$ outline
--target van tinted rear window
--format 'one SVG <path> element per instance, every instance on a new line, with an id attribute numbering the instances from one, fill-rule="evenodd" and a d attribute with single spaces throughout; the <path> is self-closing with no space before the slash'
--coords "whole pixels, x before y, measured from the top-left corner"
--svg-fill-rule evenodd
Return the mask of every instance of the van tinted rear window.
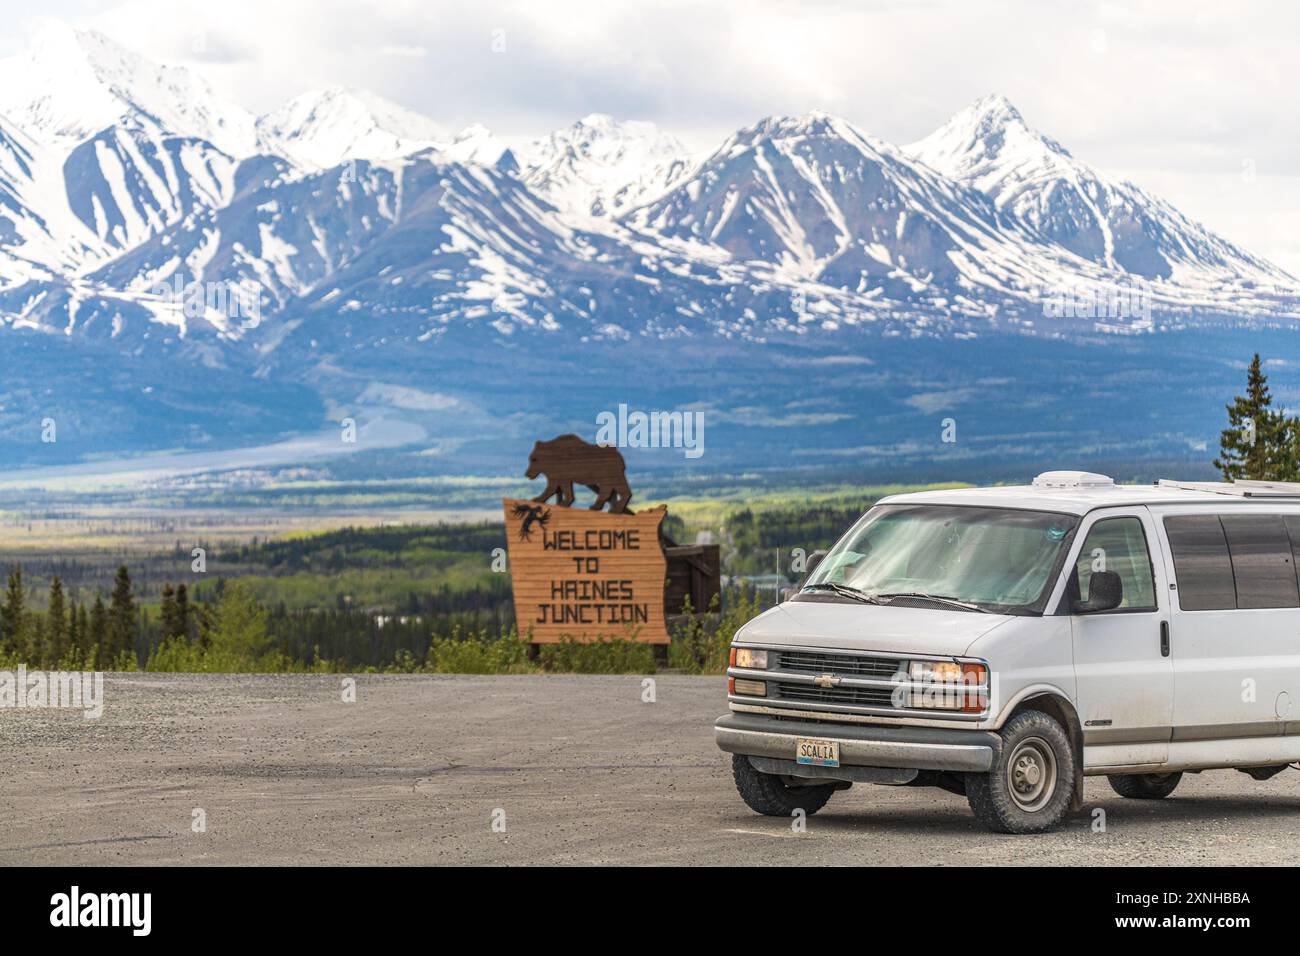
<path id="1" fill-rule="evenodd" d="M 1227 548 L 1232 556 L 1232 575 L 1236 580 L 1236 607 L 1300 607 L 1300 592 L 1296 588 L 1296 569 L 1291 557 L 1291 538 L 1287 536 L 1287 525 L 1282 515 L 1219 515 L 1227 541 Z"/>
<path id="2" fill-rule="evenodd" d="M 1223 527 L 1217 515 L 1166 516 L 1164 523 L 1174 561 L 1179 605 L 1184 610 L 1236 609 L 1236 592 L 1232 563 Z"/>
<path id="3" fill-rule="evenodd" d="M 1238 608 L 1287 608 L 1300 606 L 1300 600 L 1290 538 L 1284 517 L 1279 515 L 1225 514 L 1220 516 L 1232 562 Z"/>

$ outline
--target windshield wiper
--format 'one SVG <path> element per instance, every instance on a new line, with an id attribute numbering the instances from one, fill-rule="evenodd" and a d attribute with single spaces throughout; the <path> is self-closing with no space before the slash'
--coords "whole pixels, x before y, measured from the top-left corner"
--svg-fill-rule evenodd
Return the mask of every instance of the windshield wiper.
<path id="1" fill-rule="evenodd" d="M 893 593 L 879 594 L 875 596 L 883 599 L 910 598 L 927 600 L 945 604 L 967 610 L 983 613 L 995 613 L 979 605 L 944 596 L 935 595 L 923 592 L 895 592 Z"/>
<path id="2" fill-rule="evenodd" d="M 863 603 L 876 604 L 883 604 L 876 597 L 856 588 L 841 584 L 830 582 L 824 582 L 807 585 L 800 590 L 806 591 L 827 590 L 857 600 Z"/>

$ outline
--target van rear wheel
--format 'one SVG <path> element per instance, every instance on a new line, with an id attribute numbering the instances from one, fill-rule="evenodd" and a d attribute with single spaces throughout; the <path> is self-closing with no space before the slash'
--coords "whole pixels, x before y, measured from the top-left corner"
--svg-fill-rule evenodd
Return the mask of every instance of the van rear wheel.
<path id="1" fill-rule="evenodd" d="M 1108 780 L 1113 790 L 1122 797 L 1136 799 L 1161 799 L 1171 794 L 1177 786 L 1182 776 L 1181 771 L 1161 774 L 1143 774 L 1109 775 Z"/>
<path id="2" fill-rule="evenodd" d="M 1075 757 L 1068 735 L 1057 721 L 1041 711 L 1025 711 L 1010 719 L 1000 732 L 1003 743 L 989 773 L 967 775 L 967 798 L 976 818 L 991 831 L 1008 833 L 1035 833 L 1050 829 L 1060 822 L 1071 802 L 1075 783 Z"/>
<path id="3" fill-rule="evenodd" d="M 826 804 L 836 788 L 832 785 L 788 786 L 779 776 L 761 772 L 754 768 L 746 755 L 732 754 L 733 774 L 738 792 L 747 806 L 758 813 L 770 816 L 790 817 L 796 809 L 802 809 L 807 816 L 812 816 Z"/>

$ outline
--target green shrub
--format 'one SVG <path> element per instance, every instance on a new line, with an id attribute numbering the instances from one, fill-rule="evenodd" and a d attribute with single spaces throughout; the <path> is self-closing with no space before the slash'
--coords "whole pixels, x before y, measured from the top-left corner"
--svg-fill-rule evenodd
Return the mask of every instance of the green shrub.
<path id="1" fill-rule="evenodd" d="M 527 644 L 520 640 L 513 628 L 493 637 L 484 632 L 462 637 L 458 629 L 454 629 L 449 638 L 434 637 L 430 645 L 424 668 L 426 672 L 449 674 L 518 674 L 535 672 L 538 667 L 527 658 Z"/>
<path id="2" fill-rule="evenodd" d="M 684 609 L 688 616 L 672 633 L 668 653 L 668 666 L 693 674 L 721 674 L 727 670 L 730 644 L 736 631 L 763 610 L 756 592 L 745 590 L 728 591 L 726 606 L 721 613 L 717 613 L 718 601 L 716 596 L 707 614 L 692 615 L 688 599 Z"/>
<path id="3" fill-rule="evenodd" d="M 548 672 L 586 674 L 635 674 L 652 673 L 656 670 L 652 645 L 628 639 L 611 638 L 582 643 L 571 636 L 562 636 L 558 643 L 542 645 L 539 654 L 542 669 Z"/>
<path id="4" fill-rule="evenodd" d="M 199 645 L 191 643 L 183 637 L 174 637 L 164 641 L 150 654 L 145 667 L 146 671 L 159 672 L 201 672 L 205 670 L 202 649 Z"/>

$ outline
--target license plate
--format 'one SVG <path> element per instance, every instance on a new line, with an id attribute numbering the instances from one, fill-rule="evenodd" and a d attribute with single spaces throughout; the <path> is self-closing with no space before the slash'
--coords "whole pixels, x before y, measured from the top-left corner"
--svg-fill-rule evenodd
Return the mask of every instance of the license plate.
<path id="1" fill-rule="evenodd" d="M 840 767 L 838 742 L 827 740 L 798 738 L 796 742 L 796 762 L 801 764 L 830 767 Z"/>

